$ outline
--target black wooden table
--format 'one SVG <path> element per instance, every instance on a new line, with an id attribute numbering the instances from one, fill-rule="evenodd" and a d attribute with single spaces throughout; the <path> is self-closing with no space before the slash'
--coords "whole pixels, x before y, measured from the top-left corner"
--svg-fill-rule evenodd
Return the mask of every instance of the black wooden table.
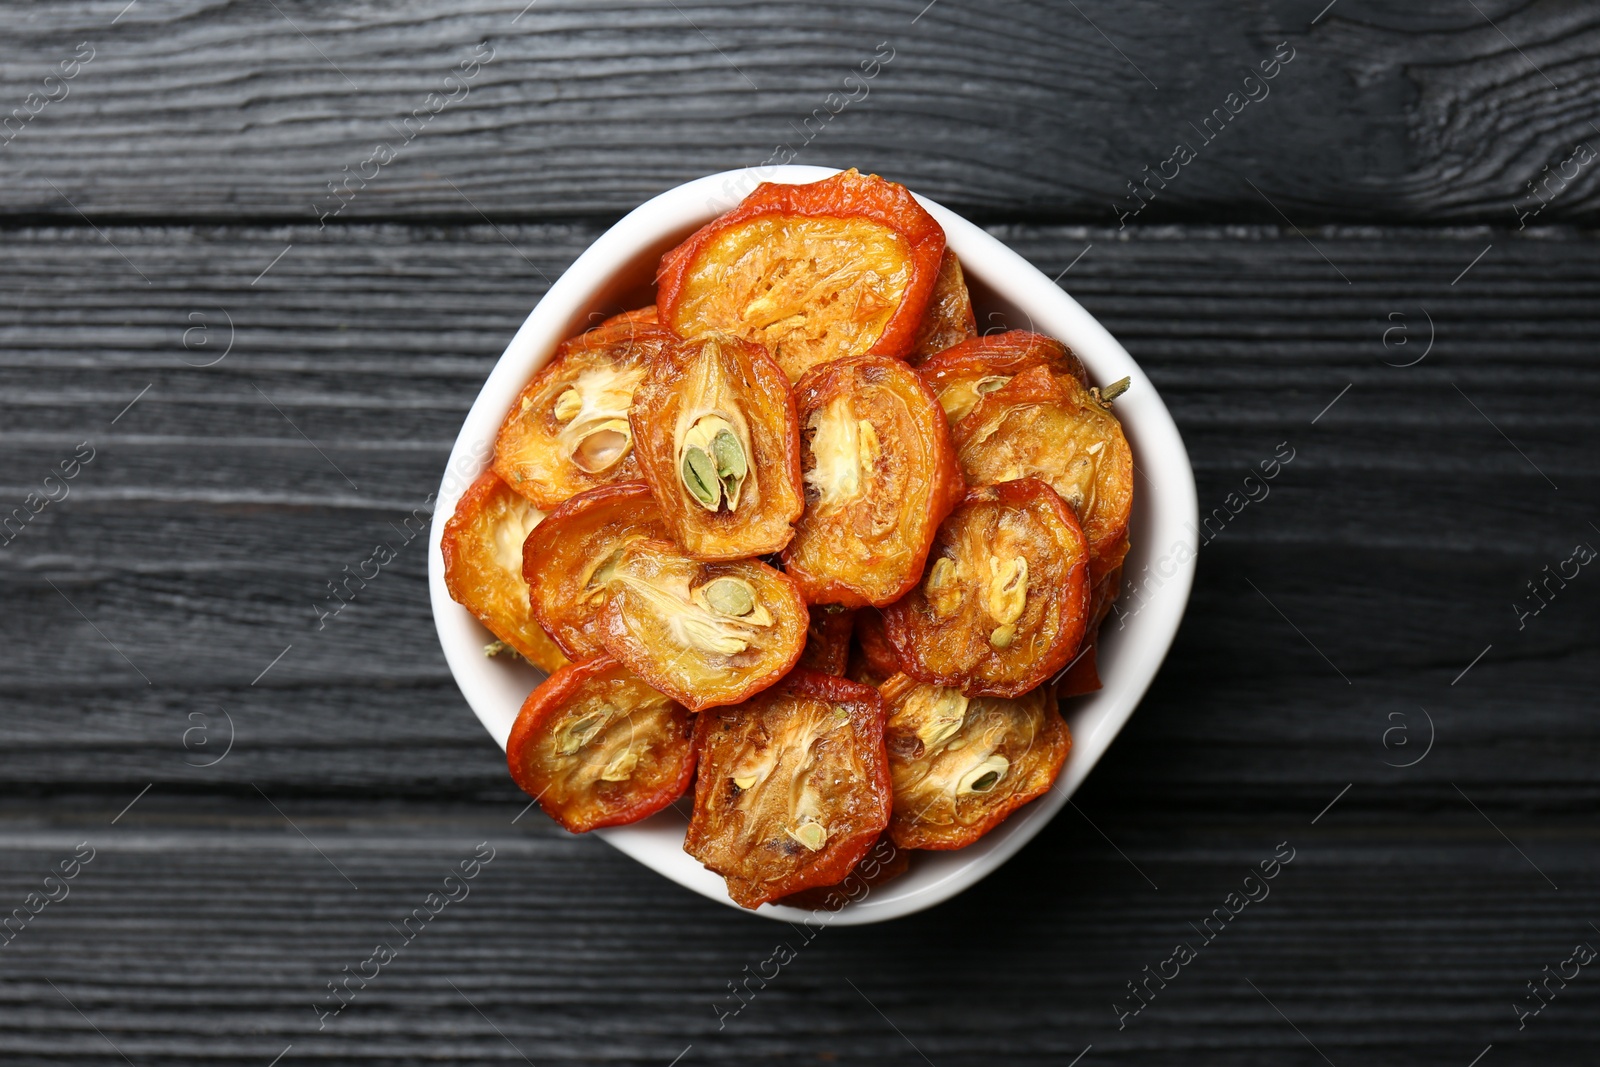
<path id="1" fill-rule="evenodd" d="M 0 4 L 0 455 L 4 463 L 0 560 L 0 1055 L 9 1064 L 809 1063 L 1306 1065 L 1592 1063 L 1600 1033 L 1600 931 L 1596 674 L 1599 289 L 1600 9 L 1579 2 L 1300 0 L 1015 4 L 912 0 L 809 4 L 539 0 L 317 4 L 301 0 L 57 0 Z M 880 171 L 986 224 L 1099 316 L 1145 367 L 1180 423 L 1213 524 L 1183 630 L 1144 705 L 1069 809 L 1004 869 L 951 903 L 888 925 L 812 933 L 753 919 L 678 889 L 607 847 L 532 817 L 446 671 L 428 611 L 423 540 L 404 541 L 480 383 L 546 284 L 621 212 L 701 173 L 788 159 Z M 334 1016 L 330 993 L 483 842 L 493 861 Z M 385 541 L 400 552 L 336 617 L 318 622 L 331 586 Z M 1274 855 L 1291 855 L 1263 898 L 1205 924 Z M 1244 476 L 1284 447 L 1295 457 L 1263 491 Z"/>

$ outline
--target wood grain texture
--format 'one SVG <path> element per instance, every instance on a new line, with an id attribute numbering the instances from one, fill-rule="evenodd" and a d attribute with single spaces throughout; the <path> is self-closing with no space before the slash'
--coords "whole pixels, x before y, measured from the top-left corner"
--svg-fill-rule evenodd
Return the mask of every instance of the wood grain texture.
<path id="1" fill-rule="evenodd" d="M 1519 211 L 1541 205 L 1528 186 L 1593 138 L 1600 95 L 1600 12 L 1563 1 L 1393 5 L 1345 0 L 1313 23 L 1319 4 L 1289 3 L 1013 4 L 1001 14 L 971 0 L 898 0 L 794 6 L 776 3 L 503 2 L 318 5 L 145 0 L 124 15 L 101 0 L 0 5 L 15 62 L 0 72 L 0 115 L 23 107 L 4 140 L 0 217 L 71 220 L 115 218 L 313 220 L 337 205 L 327 186 L 357 174 L 337 222 L 391 218 L 478 220 L 616 214 L 689 177 L 784 158 L 878 170 L 953 206 L 993 217 L 1048 216 L 1104 224 L 1137 204 L 1129 190 L 1185 142 L 1197 153 L 1139 220 L 1279 221 L 1453 219 L 1516 225 Z M 1593 218 L 1597 170 L 1575 167 L 1548 188 L 1542 222 Z M 1242 81 L 1286 41 L 1295 57 L 1263 88 Z M 43 81 L 85 41 L 94 55 L 65 83 Z M 474 54 L 493 57 L 464 81 L 445 81 Z M 1234 92 L 1259 95 L 1256 103 L 1227 103 Z"/>
<path id="2" fill-rule="evenodd" d="M 1594 168 L 1533 195 L 1527 185 L 1600 136 L 1600 12 L 1558 0 L 1260 3 L 825 3 L 470 0 L 462 4 L 68 0 L 0 4 L 0 529 L 0 824 L 0 920 L 84 841 L 97 851 L 62 899 L 0 933 L 0 1054 L 7 1064 L 850 1064 L 1589 1064 L 1600 1028 L 1592 966 L 1519 1030 L 1515 1005 L 1582 940 L 1598 945 L 1600 730 L 1592 713 L 1600 582 L 1587 567 L 1533 614 L 1528 588 L 1585 542 L 1598 545 L 1600 264 Z M 526 311 L 611 218 L 682 179 L 766 160 L 782 144 L 800 161 L 872 168 L 977 217 L 1081 300 L 1140 360 L 1180 425 L 1212 523 L 1185 623 L 1158 680 L 1073 804 L 997 874 L 938 909 L 882 926 L 814 933 L 752 920 L 672 886 L 597 841 L 567 836 L 527 806 L 445 670 L 428 609 L 420 524 L 465 411 Z M 320 1025 L 315 1005 L 485 840 L 496 858 L 343 1012 Z M 1129 190 L 1285 40 L 1296 58 L 1136 216 Z M 1170 955 L 1284 841 L 1295 861 L 1135 1017 L 1127 986 Z M 399 555 L 331 620 L 327 588 L 382 541 Z M 408 144 L 402 125 L 465 59 L 494 54 Z M 327 184 L 359 170 L 380 142 L 402 146 L 335 216 Z M 86 446 L 69 494 L 19 521 L 14 510 Z M 735 1014 L 730 986 L 760 973 L 781 941 L 797 955 Z M 86 40 L 94 50 L 58 101 L 28 101 Z M 1295 456 L 1261 493 L 1245 476 L 1283 447 Z M 893 51 L 862 90 L 844 78 Z"/>
<path id="3" fill-rule="evenodd" d="M 115 1061 L 101 1030 L 130 1061 L 265 1064 L 292 1044 L 286 1063 L 492 1062 L 666 1064 L 692 1046 L 682 1062 L 994 1063 L 1066 1063 L 1091 1043 L 1100 1062 L 1274 1065 L 1323 1063 L 1298 1030 L 1335 1063 L 1407 1064 L 1432 1057 L 1466 1063 L 1487 1044 L 1549 1062 L 1575 1062 L 1593 1036 L 1593 991 L 1575 983 L 1520 1035 L 1510 1005 L 1523 982 L 1589 936 L 1570 899 L 1594 889 L 1596 842 L 1592 820 L 1551 824 L 1523 845 L 1563 887 L 1556 892 L 1463 803 L 1425 816 L 1404 810 L 1406 792 L 1351 797 L 1312 827 L 1313 812 L 1275 804 L 1236 818 L 1174 808 L 1158 821 L 1116 813 L 1093 787 L 1079 801 L 1095 824 L 1069 809 L 1003 871 L 940 909 L 880 927 L 807 930 L 753 921 L 669 885 L 597 842 L 568 836 L 536 818 L 510 824 L 522 803 L 509 787 L 493 802 L 418 810 L 367 803 L 323 803 L 254 797 L 196 803 L 154 791 L 112 827 L 111 810 L 7 804 L 0 894 L 19 899 L 82 840 L 97 850 L 65 899 L 50 905 L 6 947 L 0 1037 L 13 1063 Z M 337 1016 L 318 1021 L 329 982 L 356 968 L 424 899 L 482 841 L 495 857 Z M 1192 929 L 1285 840 L 1294 860 L 1208 945 Z M 1120 1031 L 1114 1003 L 1179 941 L 1193 943 L 1200 955 Z M 783 943 L 796 957 L 778 973 L 763 965 Z M 740 1009 L 728 986 L 759 974 Z"/>

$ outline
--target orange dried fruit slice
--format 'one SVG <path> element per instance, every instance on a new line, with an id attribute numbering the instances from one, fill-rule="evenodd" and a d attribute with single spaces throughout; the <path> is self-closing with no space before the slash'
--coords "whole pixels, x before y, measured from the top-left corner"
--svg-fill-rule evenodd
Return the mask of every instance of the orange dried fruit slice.
<path id="1" fill-rule="evenodd" d="M 777 902 L 787 906 L 813 910 L 838 911 L 847 904 L 864 900 L 874 888 L 905 873 L 910 864 L 910 850 L 897 847 L 885 831 L 850 872 L 838 883 L 832 886 L 816 886 L 783 898 Z"/>
<path id="2" fill-rule="evenodd" d="M 974 311 L 959 259 L 947 248 L 943 255 L 931 299 L 907 362 L 916 366 L 935 354 L 976 336 L 977 332 Z"/>
<path id="3" fill-rule="evenodd" d="M 885 736 L 894 792 L 890 834 L 895 844 L 904 849 L 948 850 L 968 846 L 999 825 L 1012 811 L 1049 790 L 1058 775 L 1071 748 L 1071 734 L 1047 689 L 1035 689 L 1018 697 L 966 696 L 959 689 L 919 682 L 901 673 L 879 688 L 889 713 Z"/>
<path id="4" fill-rule="evenodd" d="M 545 517 L 528 499 L 512 491 L 492 470 L 483 472 L 462 496 L 440 539 L 446 586 L 452 598 L 472 612 L 500 640 L 547 674 L 567 665 L 568 659 L 531 614 L 527 585 L 522 576 L 523 543 Z"/>
<path id="5" fill-rule="evenodd" d="M 666 536 L 666 528 L 649 488 L 641 482 L 596 488 L 571 498 L 551 512 L 523 545 L 522 574 L 527 585 L 532 613 L 573 660 L 586 660 L 603 650 L 597 617 L 610 595 L 610 578 L 623 548 L 633 541 Z"/>
<path id="6" fill-rule="evenodd" d="M 683 337 L 721 330 L 766 346 L 792 382 L 813 365 L 866 352 L 902 358 L 911 352 L 935 287 L 945 243 L 943 229 L 903 186 L 852 169 L 808 185 L 762 184 L 733 209 L 702 228 L 663 258 L 658 276 L 660 321 Z"/>
<path id="7" fill-rule="evenodd" d="M 640 466 L 672 536 L 689 554 L 704 559 L 738 559 L 777 551 L 789 542 L 804 505 L 800 476 L 798 423 L 786 378 L 763 348 L 724 334 L 708 334 L 666 346 L 638 387 L 630 417 Z"/>
<path id="8" fill-rule="evenodd" d="M 777 684 L 740 705 L 701 713 L 695 729 L 700 758 L 694 809 L 684 844 L 685 851 L 725 878 L 729 897 L 745 908 L 754 908 L 814 886 L 835 886 L 856 866 L 887 826 L 890 812 L 890 782 L 883 740 L 884 707 L 876 690 L 839 678 L 798 669 Z"/>
<path id="9" fill-rule="evenodd" d="M 580 492 L 606 485 L 640 480 L 640 472 L 634 456 L 634 435 L 628 419 L 633 393 L 651 363 L 672 338 L 667 330 L 627 314 L 561 343 L 552 359 L 527 383 L 501 426 L 495 446 L 494 470 L 514 489 L 548 510 Z"/>
<path id="10" fill-rule="evenodd" d="M 693 559 L 669 541 L 639 540 L 627 545 L 617 558 L 610 578 L 611 594 L 600 616 L 600 634 L 606 650 L 651 685 L 696 711 L 739 702 L 774 683 L 793 667 L 805 646 L 809 614 L 794 582 L 781 572 L 756 560 L 711 562 Z"/>
<path id="11" fill-rule="evenodd" d="M 974 489 L 938 530 L 924 581 L 884 612 L 886 631 L 904 671 L 921 681 L 957 688 L 968 695 L 1017 696 L 1045 683 L 1071 660 L 1080 648 L 1090 610 L 1087 542 L 1072 511 L 1048 485 L 1031 478 Z"/>
<path id="12" fill-rule="evenodd" d="M 847 663 L 846 676 L 856 681 L 876 687 L 888 678 L 901 671 L 897 655 L 887 635 L 882 612 L 873 608 L 864 608 L 857 611 L 852 634 L 850 658 Z"/>
<path id="13" fill-rule="evenodd" d="M 1062 699 L 1081 695 L 1101 689 L 1102 683 L 1098 669 L 1098 639 L 1101 627 L 1120 591 L 1123 568 L 1120 564 L 1098 582 L 1091 591 L 1090 604 L 1090 618 L 1080 652 L 1054 681 L 1056 696 Z"/>
<path id="14" fill-rule="evenodd" d="M 999 389 L 1023 371 L 1035 366 L 1046 366 L 1054 375 L 1066 375 L 1086 384 L 1086 375 L 1082 364 L 1066 345 L 1043 335 L 1020 329 L 971 339 L 936 354 L 918 367 L 919 372 L 929 384 L 953 426 L 972 411 L 983 397 Z"/>
<path id="15" fill-rule="evenodd" d="M 1049 484 L 1073 508 L 1089 541 L 1092 563 L 1091 581 L 1097 584 L 1120 565 L 1128 549 L 1128 528 L 1133 498 L 1133 459 L 1120 423 L 1104 402 L 1073 378 L 1037 365 L 1022 372 L 986 397 L 954 428 L 955 447 L 964 473 L 970 485 L 987 485 L 1023 478 L 1037 478 Z"/>
<path id="16" fill-rule="evenodd" d="M 922 378 L 902 361 L 879 356 L 861 356 L 820 365 L 805 374 L 794 390 L 800 418 L 806 507 L 783 554 L 784 570 L 796 579 L 808 601 L 859 607 L 891 604 L 918 581 L 937 526 L 963 496 L 965 490 L 944 416 Z"/>
<path id="17" fill-rule="evenodd" d="M 555 673 L 529 695 L 513 727 L 506 746 L 508 765 L 515 783 L 564 828 L 575 833 L 637 821 L 664 808 L 687 790 L 695 767 L 694 716 L 680 704 L 649 687 L 615 660 L 603 655 Z"/>
<path id="18" fill-rule="evenodd" d="M 809 620 L 806 644 L 797 667 L 842 677 L 847 668 L 856 612 L 831 605 L 811 605 L 808 610 Z"/>

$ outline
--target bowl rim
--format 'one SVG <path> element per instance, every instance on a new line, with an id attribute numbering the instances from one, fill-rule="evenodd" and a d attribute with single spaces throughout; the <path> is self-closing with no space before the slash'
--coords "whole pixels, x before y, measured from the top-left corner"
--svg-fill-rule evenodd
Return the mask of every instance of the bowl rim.
<path id="1" fill-rule="evenodd" d="M 1128 376 L 1132 386 L 1116 404 L 1135 456 L 1135 472 L 1146 491 L 1136 491 L 1134 545 L 1124 577 L 1124 596 L 1136 561 L 1148 557 L 1138 610 L 1124 613 L 1102 671 L 1103 689 L 1074 700 L 1066 714 L 1073 733 L 1073 750 L 1050 792 L 1021 808 L 986 837 L 962 850 L 921 854 L 913 871 L 832 912 L 765 904 L 753 913 L 779 921 L 856 925 L 898 918 L 950 899 L 997 869 L 1040 831 L 1070 798 L 1127 722 L 1158 672 L 1180 625 L 1193 581 L 1198 548 L 1198 507 L 1193 473 L 1181 436 L 1154 386 L 1119 342 L 1067 292 L 994 235 L 920 194 L 917 199 L 940 222 L 969 279 L 991 290 L 1011 318 L 1025 316 L 1030 327 L 1066 342 L 1101 383 Z M 503 750 L 522 697 L 507 711 L 508 696 L 541 677 L 530 668 L 487 660 L 482 651 L 488 633 L 468 611 L 451 599 L 444 582 L 440 538 L 462 492 L 488 465 L 496 432 L 517 393 L 561 341 L 575 332 L 620 272 L 650 250 L 665 248 L 728 209 L 761 182 L 806 183 L 838 173 L 838 168 L 788 165 L 727 170 L 677 185 L 640 205 L 604 232 L 550 285 L 502 352 L 462 424 L 434 499 L 428 569 L 430 600 L 440 641 L 453 677 L 475 715 Z M 681 850 L 683 816 L 671 808 L 639 823 L 593 832 L 655 872 L 724 905 L 749 913 L 728 899 L 721 879 Z M 663 843 L 675 834 L 676 857 L 663 857 Z M 1152 554 L 1156 545 L 1171 545 L 1158 560 Z"/>

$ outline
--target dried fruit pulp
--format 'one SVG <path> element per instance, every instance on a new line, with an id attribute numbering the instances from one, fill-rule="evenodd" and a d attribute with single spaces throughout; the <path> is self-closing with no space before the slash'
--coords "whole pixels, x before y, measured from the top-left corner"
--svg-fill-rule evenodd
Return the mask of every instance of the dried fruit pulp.
<path id="1" fill-rule="evenodd" d="M 685 708 L 650 687 L 613 660 L 603 656 L 554 674 L 529 696 L 507 743 L 507 759 L 514 781 L 567 830 L 577 832 L 635 821 L 661 809 L 686 790 L 695 763 L 692 742 L 693 717 Z"/>

